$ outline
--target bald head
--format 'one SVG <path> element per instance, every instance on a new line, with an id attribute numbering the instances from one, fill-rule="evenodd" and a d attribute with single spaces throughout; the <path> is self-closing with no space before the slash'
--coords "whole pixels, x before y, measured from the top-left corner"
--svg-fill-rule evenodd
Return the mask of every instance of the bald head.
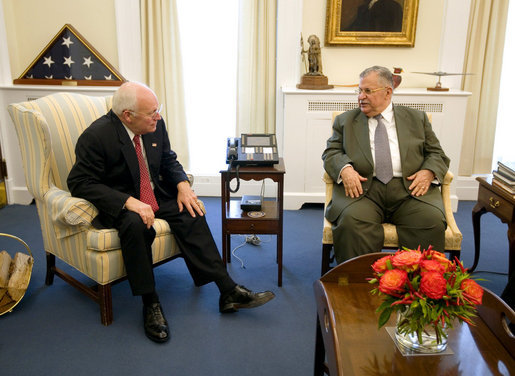
<path id="1" fill-rule="evenodd" d="M 112 110 L 120 118 L 124 110 L 140 111 L 140 104 L 145 101 L 152 100 L 157 100 L 157 96 L 149 87 L 142 83 L 136 82 L 126 82 L 120 86 L 120 88 L 114 93 L 113 98 Z"/>
<path id="2" fill-rule="evenodd" d="M 129 128 L 135 135 L 142 135 L 156 131 L 157 122 L 161 120 L 160 109 L 161 109 L 156 94 L 147 86 L 141 83 L 135 82 L 126 82 L 118 89 L 113 96 L 113 103 L 112 110 L 125 126 Z"/>

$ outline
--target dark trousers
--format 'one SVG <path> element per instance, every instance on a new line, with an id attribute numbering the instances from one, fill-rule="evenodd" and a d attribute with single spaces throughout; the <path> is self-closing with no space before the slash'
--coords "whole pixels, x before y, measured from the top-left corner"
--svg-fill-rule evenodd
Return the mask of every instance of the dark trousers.
<path id="1" fill-rule="evenodd" d="M 156 218 L 161 218 L 168 222 L 178 244 L 194 282 L 198 286 L 215 281 L 219 286 L 234 284 L 229 276 L 224 265 L 204 216 L 192 217 L 185 208 L 181 213 L 175 200 L 158 200 L 160 208 L 156 213 Z M 115 225 L 120 237 L 122 253 L 129 282 L 134 295 L 141 295 L 153 292 L 155 287 L 154 276 L 152 266 L 152 255 L 151 246 L 155 236 L 155 231 L 152 227 L 148 230 L 138 214 L 125 209 L 117 219 Z"/>
<path id="2" fill-rule="evenodd" d="M 363 254 L 382 251 L 384 239 L 384 231 L 382 223 L 387 222 L 396 225 L 399 242 L 399 247 L 417 248 L 420 244 L 424 249 L 431 245 L 438 251 L 443 251 L 445 242 L 445 233 L 446 223 L 444 215 L 438 208 L 412 197 L 405 189 L 401 178 L 394 178 L 386 185 L 374 178 L 369 190 L 363 197 L 346 207 L 333 225 L 333 240 L 336 259 L 338 263 Z M 439 189 L 435 185 L 429 189 Z"/>

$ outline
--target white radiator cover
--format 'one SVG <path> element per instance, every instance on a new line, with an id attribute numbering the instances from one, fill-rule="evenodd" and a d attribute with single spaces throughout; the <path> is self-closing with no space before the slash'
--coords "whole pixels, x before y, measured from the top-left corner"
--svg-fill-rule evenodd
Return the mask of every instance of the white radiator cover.
<path id="1" fill-rule="evenodd" d="M 280 149 L 286 165 L 284 204 L 285 209 L 298 209 L 305 203 L 324 203 L 325 186 L 322 180 L 323 170 L 321 156 L 331 132 L 332 112 L 349 110 L 358 107 L 357 97 L 353 89 L 307 90 L 286 87 L 282 89 L 283 101 L 283 132 L 278 132 Z M 451 198 L 454 210 L 457 210 L 458 199 L 456 185 L 463 136 L 464 122 L 468 99 L 471 93 L 452 89 L 447 92 L 431 92 L 423 88 L 399 89 L 394 91 L 393 104 L 408 106 L 431 114 L 433 128 L 445 152 L 451 160 L 450 169 L 456 177 L 451 187 Z"/>

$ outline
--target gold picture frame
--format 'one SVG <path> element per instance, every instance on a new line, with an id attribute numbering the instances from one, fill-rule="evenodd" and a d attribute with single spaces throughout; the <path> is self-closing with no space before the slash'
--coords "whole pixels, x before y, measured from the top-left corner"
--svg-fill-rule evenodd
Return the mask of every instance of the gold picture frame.
<path id="1" fill-rule="evenodd" d="M 419 0 L 327 0 L 325 45 L 395 46 L 413 47 L 415 42 L 415 35 Z"/>

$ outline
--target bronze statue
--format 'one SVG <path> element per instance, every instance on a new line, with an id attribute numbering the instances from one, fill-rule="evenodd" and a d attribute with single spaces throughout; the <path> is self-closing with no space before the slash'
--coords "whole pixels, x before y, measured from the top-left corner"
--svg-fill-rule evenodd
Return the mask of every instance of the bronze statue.
<path id="1" fill-rule="evenodd" d="M 320 40 L 316 35 L 310 35 L 308 39 L 309 48 L 305 51 L 302 34 L 300 42 L 301 46 L 301 55 L 307 71 L 301 78 L 301 83 L 297 85 L 297 88 L 304 89 L 320 90 L 333 88 L 334 86 L 328 84 L 328 78 L 322 73 L 322 62 Z M 306 53 L 307 55 L 307 62 L 306 59 Z"/>
<path id="2" fill-rule="evenodd" d="M 306 50 L 304 50 L 302 35 L 301 38 L 301 52 L 304 62 L 305 60 L 305 54 L 308 53 L 308 60 L 309 64 L 308 75 L 323 75 L 322 70 L 322 63 L 320 42 L 319 38 L 315 35 L 310 35 L 308 39 L 309 48 Z"/>

